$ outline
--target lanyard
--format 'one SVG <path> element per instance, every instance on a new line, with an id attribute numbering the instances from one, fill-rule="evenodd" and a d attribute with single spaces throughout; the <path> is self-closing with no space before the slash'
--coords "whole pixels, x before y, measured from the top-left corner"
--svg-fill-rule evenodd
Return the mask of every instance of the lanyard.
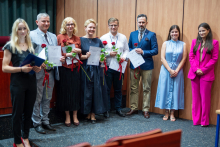
<path id="1" fill-rule="evenodd" d="M 118 37 L 117 35 L 117 38 L 115 46 L 117 45 Z M 111 42 L 112 44 L 112 37 L 110 35 Z"/>

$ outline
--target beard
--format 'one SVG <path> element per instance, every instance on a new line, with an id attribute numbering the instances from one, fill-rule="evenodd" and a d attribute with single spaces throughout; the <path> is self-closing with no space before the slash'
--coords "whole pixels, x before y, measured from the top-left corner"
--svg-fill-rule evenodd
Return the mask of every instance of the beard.
<path id="1" fill-rule="evenodd" d="M 138 25 L 138 29 L 141 33 L 142 32 L 145 30 L 145 27 L 139 27 Z"/>

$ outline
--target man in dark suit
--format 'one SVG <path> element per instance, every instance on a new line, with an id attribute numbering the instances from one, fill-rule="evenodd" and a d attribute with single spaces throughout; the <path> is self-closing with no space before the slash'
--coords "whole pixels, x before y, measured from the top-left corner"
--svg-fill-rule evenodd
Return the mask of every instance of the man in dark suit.
<path id="1" fill-rule="evenodd" d="M 154 67 L 153 58 L 151 57 L 158 54 L 158 46 L 156 36 L 156 34 L 146 29 L 147 21 L 147 17 L 145 14 L 141 14 L 137 16 L 137 22 L 138 30 L 133 32 L 131 32 L 128 45 L 129 45 L 129 47 L 130 51 L 134 49 L 136 50 L 136 52 L 142 55 L 145 61 L 145 63 L 141 65 L 137 68 L 135 69 L 131 62 L 130 66 L 131 84 L 130 99 L 131 109 L 126 115 L 138 114 L 138 92 L 140 76 L 142 77 L 143 89 L 143 106 L 142 108 L 143 114 L 145 118 L 149 118 L 150 116 L 148 110 L 149 112 L 150 104 L 151 84 L 152 71 Z M 135 47 L 134 43 L 138 43 L 137 47 Z"/>

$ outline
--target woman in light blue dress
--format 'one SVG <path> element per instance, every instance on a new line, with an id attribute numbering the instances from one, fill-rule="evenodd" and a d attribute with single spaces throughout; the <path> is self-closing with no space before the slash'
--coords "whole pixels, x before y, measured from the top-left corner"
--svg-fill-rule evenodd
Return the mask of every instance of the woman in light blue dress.
<path id="1" fill-rule="evenodd" d="M 179 26 L 175 25 L 174 25 L 170 28 L 167 40 L 163 43 L 161 51 L 161 58 L 162 64 L 160 72 L 157 90 L 157 94 L 156 98 L 155 107 L 157 107 L 161 109 L 165 109 L 165 115 L 162 120 L 168 120 L 169 116 L 169 109 L 170 111 L 170 118 L 171 122 L 176 120 L 174 116 L 174 111 L 180 109 L 184 109 L 184 77 L 183 70 L 182 68 L 186 60 L 187 54 L 186 47 L 184 42 L 180 41 L 180 31 Z"/>

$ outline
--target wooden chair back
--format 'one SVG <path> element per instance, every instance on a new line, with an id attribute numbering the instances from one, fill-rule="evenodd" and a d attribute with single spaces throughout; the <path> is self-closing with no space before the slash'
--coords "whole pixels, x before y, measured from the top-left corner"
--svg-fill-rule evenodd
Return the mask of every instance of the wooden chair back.
<path id="1" fill-rule="evenodd" d="M 129 135 L 123 136 L 119 136 L 111 138 L 110 139 L 106 141 L 106 144 L 113 142 L 118 142 L 119 145 L 123 144 L 122 143 L 122 141 L 132 139 L 143 137 L 155 134 L 162 133 L 162 130 L 160 129 L 157 129 L 153 130 L 141 133 Z"/>
<path id="2" fill-rule="evenodd" d="M 173 131 L 162 133 L 155 134 L 148 136 L 138 138 L 127 140 L 122 141 L 122 146 L 125 147 L 180 147 L 181 145 L 181 130 L 176 130 L 174 131 Z"/>
<path id="3" fill-rule="evenodd" d="M 75 144 L 77 145 L 67 146 L 70 147 L 91 147 L 91 144 L 87 142 L 82 142 L 84 143 Z"/>

